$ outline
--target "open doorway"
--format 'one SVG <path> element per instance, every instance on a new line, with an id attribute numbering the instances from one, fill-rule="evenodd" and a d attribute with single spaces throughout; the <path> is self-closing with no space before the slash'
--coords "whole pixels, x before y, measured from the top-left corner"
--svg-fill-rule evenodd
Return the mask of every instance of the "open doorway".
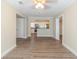
<path id="1" fill-rule="evenodd" d="M 18 14 L 16 14 L 16 44 L 17 46 L 21 46 L 21 44 L 27 43 L 25 41 L 27 38 L 27 21 L 26 23 L 27 19 L 23 16 Z M 25 44 L 24 46 L 26 46 Z"/>
<path id="2" fill-rule="evenodd" d="M 31 28 L 31 33 L 35 38 L 39 37 L 43 37 L 44 33 L 43 34 L 44 31 L 49 32 L 47 30 L 51 29 L 50 28 L 49 24 L 49 20 L 33 20 L 35 21 L 31 21 L 31 26 L 30 30 Z"/>

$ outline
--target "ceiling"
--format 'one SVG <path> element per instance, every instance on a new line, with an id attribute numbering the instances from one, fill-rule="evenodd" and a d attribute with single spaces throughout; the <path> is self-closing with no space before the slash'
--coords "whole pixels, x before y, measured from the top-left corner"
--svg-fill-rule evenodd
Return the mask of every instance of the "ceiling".
<path id="1" fill-rule="evenodd" d="M 18 0 L 7 0 L 10 4 L 14 6 L 16 9 L 17 10 L 23 14 L 27 16 L 54 16 L 60 13 L 67 7 L 74 2 L 72 1 L 74 0 L 58 0 L 55 2 L 46 3 L 45 8 L 43 9 L 36 9 L 34 8 L 34 4 L 32 0 L 22 0 L 23 2 L 23 4 L 20 4 L 19 5 Z"/>

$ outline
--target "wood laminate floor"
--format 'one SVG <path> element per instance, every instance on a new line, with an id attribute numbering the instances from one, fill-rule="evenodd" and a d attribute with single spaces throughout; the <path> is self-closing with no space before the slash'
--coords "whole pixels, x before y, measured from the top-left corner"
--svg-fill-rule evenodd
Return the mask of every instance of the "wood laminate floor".
<path id="1" fill-rule="evenodd" d="M 76 59 L 76 56 L 71 53 L 70 51 L 63 47 L 61 43 L 59 42 L 61 41 L 58 41 L 53 38 L 37 38 L 36 40 L 32 40 L 28 38 L 29 39 L 17 39 L 17 47 L 14 49 L 4 57 L 1 59 Z"/>

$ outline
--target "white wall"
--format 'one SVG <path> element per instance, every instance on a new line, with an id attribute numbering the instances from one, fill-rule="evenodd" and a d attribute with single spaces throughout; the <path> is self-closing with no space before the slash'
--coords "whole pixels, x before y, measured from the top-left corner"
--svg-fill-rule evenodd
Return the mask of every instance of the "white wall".
<path id="1" fill-rule="evenodd" d="M 76 55 L 78 54 L 76 54 L 77 52 L 77 24 L 76 26 L 77 22 L 77 17 L 76 10 L 77 12 L 76 7 L 76 3 L 75 2 L 63 12 L 64 18 L 63 22 L 64 20 L 63 27 L 64 27 L 63 34 L 63 45 Z"/>
<path id="2" fill-rule="evenodd" d="M 27 38 L 27 19 L 25 18 L 17 18 L 16 21 L 16 37 L 19 38 Z"/>
<path id="3" fill-rule="evenodd" d="M 28 36 L 31 36 L 30 24 L 32 20 L 49 20 L 50 22 L 50 29 L 38 29 L 37 35 L 40 37 L 53 37 L 53 25 L 52 27 L 53 23 L 53 17 L 28 17 Z"/>
<path id="4" fill-rule="evenodd" d="M 55 37 L 58 41 L 60 38 L 59 39 L 60 32 L 59 21 L 59 17 L 56 17 L 56 37 Z"/>
<path id="5" fill-rule="evenodd" d="M 2 57 L 12 49 L 16 46 L 16 12 L 14 8 L 7 3 L 6 2 L 6 0 L 5 1 L 3 0 L 2 0 L 1 7 L 2 11 L 1 9 L 1 18 L 2 16 L 1 23 L 1 53 Z"/>

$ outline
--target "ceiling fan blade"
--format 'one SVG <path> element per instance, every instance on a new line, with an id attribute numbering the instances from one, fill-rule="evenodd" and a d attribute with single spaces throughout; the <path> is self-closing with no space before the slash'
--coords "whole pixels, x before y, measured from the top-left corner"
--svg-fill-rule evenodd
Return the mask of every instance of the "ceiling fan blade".
<path id="1" fill-rule="evenodd" d="M 56 0 L 46 0 L 47 3 L 56 3 L 58 1 Z"/>
<path id="2" fill-rule="evenodd" d="M 47 5 L 44 5 L 44 8 L 42 9 L 43 8 L 39 8 L 36 10 L 40 9 L 42 10 L 44 9 L 50 9 L 51 7 Z M 33 6 L 32 4 L 31 9 L 36 9 L 35 6 L 34 4 Z"/>

